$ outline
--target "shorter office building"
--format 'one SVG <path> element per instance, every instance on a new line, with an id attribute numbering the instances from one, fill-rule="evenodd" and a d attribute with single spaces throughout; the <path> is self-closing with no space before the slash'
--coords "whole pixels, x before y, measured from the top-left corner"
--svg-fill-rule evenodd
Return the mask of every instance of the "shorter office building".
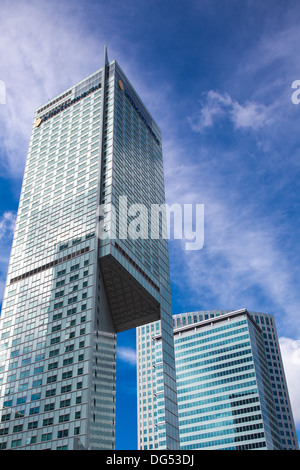
<path id="1" fill-rule="evenodd" d="M 213 449 L 242 450 L 259 449 L 272 450 L 288 448 L 281 439 L 280 426 L 281 416 L 275 403 L 276 396 L 273 391 L 270 373 L 264 334 L 254 316 L 245 309 L 234 311 L 216 311 L 187 313 L 173 316 L 175 355 L 180 437 L 181 450 L 196 449 Z M 160 414 L 156 404 L 163 393 L 160 321 L 137 328 L 137 346 L 138 422 L 138 449 L 154 449 L 159 447 L 159 442 L 162 436 L 164 416 Z M 293 448 L 298 448 L 295 442 Z"/>

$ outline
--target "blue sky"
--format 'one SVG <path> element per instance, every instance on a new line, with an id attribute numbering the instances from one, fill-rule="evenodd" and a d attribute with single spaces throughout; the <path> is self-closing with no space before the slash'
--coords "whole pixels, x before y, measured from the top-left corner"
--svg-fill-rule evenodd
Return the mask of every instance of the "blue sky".
<path id="1" fill-rule="evenodd" d="M 300 79 L 299 43 L 300 39 L 300 6 L 298 1 L 214 0 L 147 0 L 51 1 L 2 0 L 0 23 L 0 79 L 6 86 L 6 104 L 0 104 L 0 294 L 2 298 L 14 226 L 34 109 L 102 66 L 103 46 L 107 43 L 109 58 L 117 60 L 162 129 L 167 202 L 172 203 L 205 204 L 205 245 L 200 251 L 186 251 L 183 244 L 176 240 L 170 242 L 170 259 L 173 307 L 174 313 L 217 308 L 232 309 L 245 307 L 249 310 L 271 313 L 275 316 L 296 423 L 300 432 L 300 324 L 298 320 L 300 299 L 299 281 L 300 195 L 299 188 L 300 164 L 300 106 L 292 103 L 292 81 Z M 119 334 L 117 412 L 117 448 L 136 449 L 135 331 Z"/>

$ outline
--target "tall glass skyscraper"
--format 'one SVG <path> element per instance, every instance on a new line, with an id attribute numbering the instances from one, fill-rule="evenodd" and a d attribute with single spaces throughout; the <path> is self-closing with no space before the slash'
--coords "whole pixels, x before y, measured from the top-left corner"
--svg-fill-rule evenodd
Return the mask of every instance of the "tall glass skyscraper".
<path id="1" fill-rule="evenodd" d="M 173 316 L 180 438 L 181 449 L 298 449 L 297 439 L 280 352 L 274 319 L 272 315 L 250 312 L 245 309 L 233 312 L 222 310 L 186 313 Z M 163 393 L 160 383 L 159 367 L 162 358 L 161 345 L 160 321 L 137 328 L 137 342 L 138 422 L 138 449 L 153 449 L 159 446 L 160 416 L 156 406 L 156 397 Z"/>
<path id="2" fill-rule="evenodd" d="M 151 204 L 160 205 L 165 202 L 161 134 L 157 125 L 116 62 L 108 62 L 105 48 L 103 67 L 35 111 L 0 321 L 0 449 L 113 449 L 115 445 L 116 337 L 118 332 L 160 319 L 163 339 L 162 386 L 165 392 L 158 404 L 163 418 L 163 449 L 177 449 L 179 442 L 167 239 L 149 239 L 150 224 L 147 233 L 134 226 L 137 204 L 149 208 Z"/>

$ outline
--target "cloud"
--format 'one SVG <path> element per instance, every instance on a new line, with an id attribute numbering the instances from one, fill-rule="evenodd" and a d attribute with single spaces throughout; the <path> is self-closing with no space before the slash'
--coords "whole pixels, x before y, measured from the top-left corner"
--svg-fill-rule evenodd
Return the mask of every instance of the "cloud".
<path id="1" fill-rule="evenodd" d="M 245 307 L 249 309 L 269 313 L 276 313 L 277 325 L 294 334 L 300 333 L 298 318 L 299 294 L 297 284 L 297 269 L 291 264 L 287 253 L 283 252 L 279 239 L 277 228 L 271 219 L 262 220 L 258 215 L 256 219 L 251 207 L 245 206 L 243 210 L 239 204 L 233 205 L 230 200 L 226 201 L 217 200 L 217 195 L 212 193 L 210 199 L 206 193 L 205 210 L 205 230 L 204 234 L 205 244 L 203 249 L 191 254 L 185 251 L 178 244 L 172 260 L 172 279 L 180 290 L 183 277 L 185 280 L 184 285 L 190 293 L 188 302 L 198 303 L 198 308 L 240 308 Z"/>
<path id="2" fill-rule="evenodd" d="M 297 191 L 297 183 L 299 171 L 299 140 L 297 107 L 291 104 L 291 82 L 300 74 L 287 77 L 283 65 L 289 63 L 289 50 L 286 46 L 291 40 L 294 29 L 286 36 L 282 34 L 284 52 L 279 58 L 273 50 L 272 60 L 268 61 L 270 73 L 266 73 L 264 58 L 271 42 L 265 37 L 254 44 L 251 53 L 242 55 L 242 65 L 222 77 L 222 92 L 218 91 L 219 82 L 215 81 L 212 89 L 204 93 L 189 113 L 188 120 L 191 132 L 186 139 L 175 137 L 172 143 L 167 142 L 165 153 L 167 159 L 166 172 L 167 194 L 170 201 L 175 202 L 177 197 L 184 198 L 187 203 L 203 203 L 205 207 L 204 247 L 200 252 L 188 253 L 179 244 L 171 243 L 171 277 L 178 303 L 189 309 L 189 305 L 201 309 L 222 308 L 226 309 L 246 307 L 251 310 L 273 313 L 281 335 L 293 336 L 299 334 L 298 309 L 300 298 L 297 282 L 299 275 Z M 277 70 L 277 59 L 282 60 Z"/>
<path id="3" fill-rule="evenodd" d="M 290 397 L 292 408 L 294 418 L 296 426 L 300 426 L 300 403 L 299 399 L 300 393 L 300 340 L 296 341 L 290 338 L 285 337 L 281 337 L 279 340 L 283 363 Z"/>
<path id="4" fill-rule="evenodd" d="M 270 123 L 271 119 L 271 113 L 270 108 L 258 103 L 252 102 L 246 102 L 244 106 L 240 105 L 237 101 L 233 101 L 232 106 L 230 113 L 232 121 L 236 129 L 242 128 L 246 128 L 257 129 L 261 127 Z"/>
<path id="5" fill-rule="evenodd" d="M 14 212 L 10 211 L 6 211 L 0 218 L 0 240 L 4 239 L 5 238 L 10 238 L 13 236 L 15 225 L 16 219 L 16 215 Z"/>
<path id="6" fill-rule="evenodd" d="M 81 21 L 75 4 L 71 11 L 71 4 L 56 1 L 50 2 L 22 2 L 18 1 L 13 4 L 4 0 L 1 5 L 0 29 L 1 33 L 0 49 L 1 65 L 1 74 L 0 79 L 5 83 L 6 91 L 6 104 L 0 107 L 0 126 L 1 164 L 7 174 L 18 178 L 22 176 L 30 134 L 34 110 L 45 102 L 102 66 L 101 32 L 97 37 L 93 36 L 86 27 L 84 16 Z"/>
<path id="7" fill-rule="evenodd" d="M 299 276 L 299 265 L 290 258 L 296 260 L 294 233 L 290 230 L 289 201 L 285 210 L 284 187 L 288 186 L 292 175 L 279 165 L 275 167 L 273 159 L 268 160 L 267 156 L 261 150 L 252 156 L 245 139 L 245 148 L 241 148 L 240 139 L 234 140 L 230 148 L 225 149 L 219 141 L 209 145 L 200 138 L 198 150 L 192 149 L 173 137 L 165 142 L 167 196 L 169 205 L 176 202 L 196 204 L 204 204 L 205 217 L 204 248 L 197 252 L 189 253 L 184 250 L 184 246 L 177 241 L 170 241 L 171 281 L 179 303 L 174 313 L 179 313 L 184 308 L 208 309 L 217 308 L 231 309 L 245 307 L 250 310 L 273 313 L 281 334 L 297 334 L 299 295 L 297 280 Z M 268 174 L 275 171 L 277 175 L 269 180 Z M 186 154 L 196 156 L 187 160 Z M 223 103 L 231 101 L 225 97 Z"/>
<path id="8" fill-rule="evenodd" d="M 126 346 L 122 347 L 118 347 L 117 350 L 117 355 L 119 359 L 128 364 L 131 366 L 135 366 L 136 364 L 136 350 L 130 347 L 124 347 Z"/>
<path id="9" fill-rule="evenodd" d="M 188 118 L 193 131 L 197 132 L 201 132 L 205 129 L 212 126 L 221 119 L 229 119 L 234 126 L 235 129 L 249 129 L 256 130 L 272 122 L 272 106 L 268 107 L 259 103 L 251 101 L 247 101 L 243 105 L 234 99 L 227 93 L 222 94 L 213 90 L 211 90 L 203 94 L 203 98 L 200 103 L 201 104 L 200 109 L 194 116 Z"/>

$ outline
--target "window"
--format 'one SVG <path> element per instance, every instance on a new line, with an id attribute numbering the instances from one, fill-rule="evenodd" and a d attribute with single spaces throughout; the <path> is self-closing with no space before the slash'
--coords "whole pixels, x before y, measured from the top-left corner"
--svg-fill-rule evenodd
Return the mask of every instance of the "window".
<path id="1" fill-rule="evenodd" d="M 52 370 L 57 368 L 58 366 L 58 362 L 55 362 L 48 365 L 48 370 Z"/>
<path id="2" fill-rule="evenodd" d="M 48 426 L 53 424 L 53 417 L 49 418 L 47 418 L 43 420 L 43 426 Z"/>
<path id="3" fill-rule="evenodd" d="M 29 364 L 30 364 L 31 360 L 32 359 L 28 358 L 23 360 L 21 365 L 23 366 Z"/>
<path id="4" fill-rule="evenodd" d="M 59 324 L 54 326 L 53 326 L 51 331 L 53 332 L 51 333 L 58 331 L 62 330 L 61 329 L 61 324 Z"/>
<path id="5" fill-rule="evenodd" d="M 69 365 L 73 363 L 73 357 L 66 359 L 63 361 L 63 366 Z"/>
<path id="6" fill-rule="evenodd" d="M 76 270 L 79 269 L 79 264 L 77 264 L 72 266 L 71 266 L 70 270 L 71 272 Z"/>
<path id="7" fill-rule="evenodd" d="M 64 399 L 66 400 L 61 400 L 60 404 L 60 408 L 70 406 L 71 400 L 69 399 Z"/>
<path id="8" fill-rule="evenodd" d="M 18 440 L 13 440 L 11 446 L 13 448 L 21 445 L 21 439 L 16 439 Z"/>
<path id="9" fill-rule="evenodd" d="M 71 315 L 76 313 L 77 311 L 77 307 L 74 307 L 74 308 L 67 310 L 67 315 Z"/>
<path id="10" fill-rule="evenodd" d="M 59 349 L 54 350 L 50 351 L 49 356 L 49 357 L 53 357 L 59 354 Z"/>
<path id="11" fill-rule="evenodd" d="M 72 390 L 72 386 L 70 383 L 69 385 L 63 386 L 61 387 L 61 391 L 62 395 L 64 393 L 70 392 Z"/>
<path id="12" fill-rule="evenodd" d="M 35 401 L 40 399 L 41 395 L 40 393 L 35 393 L 37 394 L 33 394 L 31 397 L 31 401 Z"/>
<path id="13" fill-rule="evenodd" d="M 63 301 L 59 302 L 55 304 L 54 305 L 54 309 L 57 309 L 63 307 Z"/>
<path id="14" fill-rule="evenodd" d="M 63 372 L 62 375 L 62 379 L 64 379 L 71 378 L 72 376 L 72 371 L 66 371 L 68 372 Z"/>
<path id="15" fill-rule="evenodd" d="M 1 422 L 9 421 L 10 419 L 11 414 L 4 414 L 6 415 L 2 415 L 1 420 Z"/>
<path id="16" fill-rule="evenodd" d="M 57 376 L 55 375 L 53 376 L 51 376 L 47 378 L 47 383 L 51 383 L 56 382 L 57 378 Z"/>
<path id="17" fill-rule="evenodd" d="M 64 290 L 60 291 L 55 293 L 55 298 L 58 298 L 64 295 Z"/>
<path id="18" fill-rule="evenodd" d="M 59 419 L 60 424 L 61 422 L 65 422 L 69 421 L 70 417 L 70 415 L 68 414 L 64 414 L 66 415 L 61 415 L 60 414 Z"/>
<path id="19" fill-rule="evenodd" d="M 56 389 L 49 389 L 51 390 L 46 390 L 45 397 L 50 397 L 55 395 L 56 393 Z"/>
<path id="20" fill-rule="evenodd" d="M 53 316 L 53 321 L 55 321 L 61 318 L 62 318 L 62 312 L 60 312 L 54 315 Z"/>
<path id="21" fill-rule="evenodd" d="M 40 361 L 44 359 L 44 354 L 39 354 L 41 355 L 36 356 L 35 360 L 36 362 Z"/>
<path id="22" fill-rule="evenodd" d="M 45 404 L 44 409 L 45 412 L 49 411 L 54 410 L 54 405 L 56 404 L 52 403 L 48 403 L 50 404 Z"/>
<path id="23" fill-rule="evenodd" d="M 22 397 L 17 399 L 17 405 L 19 405 L 25 403 L 26 403 L 26 396 Z"/>
<path id="24" fill-rule="evenodd" d="M 23 428 L 23 424 L 19 424 L 21 425 L 17 425 L 13 427 L 13 433 L 22 432 Z"/>
<path id="25" fill-rule="evenodd" d="M 29 422 L 28 425 L 28 430 L 35 429 L 38 427 L 38 421 L 32 421 L 34 422 Z"/>
<path id="26" fill-rule="evenodd" d="M 42 380 L 40 379 L 34 381 L 33 382 L 32 386 L 35 387 L 37 387 L 41 385 L 42 384 Z"/>
<path id="27" fill-rule="evenodd" d="M 57 337 L 53 338 L 52 337 L 50 344 L 52 345 L 57 343 L 60 342 L 60 336 Z"/>
<path id="28" fill-rule="evenodd" d="M 21 372 L 20 373 L 20 378 L 23 378 L 28 377 L 30 372 L 29 369 L 28 370 Z"/>

